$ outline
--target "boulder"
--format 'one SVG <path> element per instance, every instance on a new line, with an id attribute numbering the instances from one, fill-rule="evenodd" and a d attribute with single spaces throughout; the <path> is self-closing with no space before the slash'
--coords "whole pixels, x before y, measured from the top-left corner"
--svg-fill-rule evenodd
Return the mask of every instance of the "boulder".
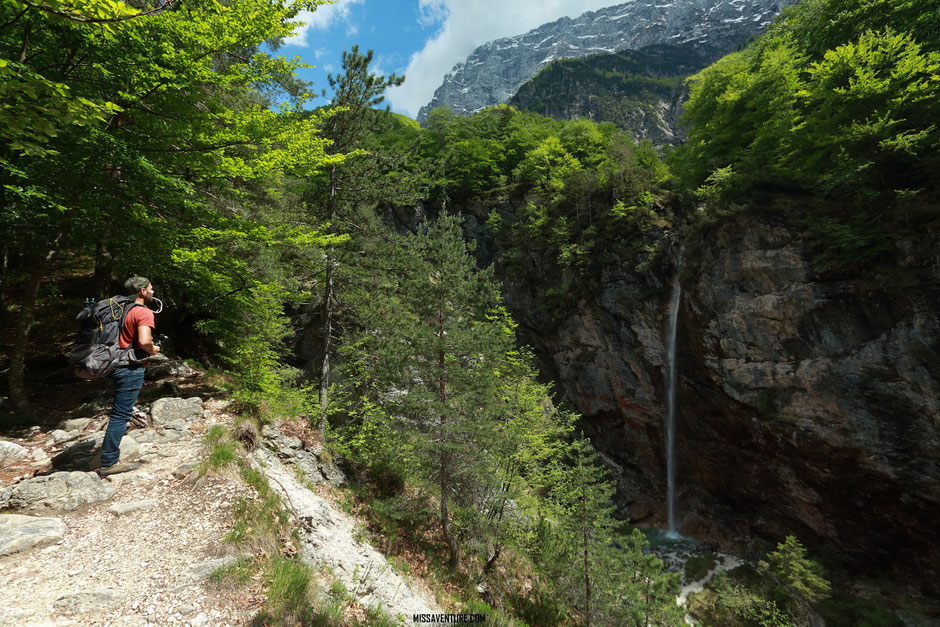
<path id="1" fill-rule="evenodd" d="M 145 375 L 145 379 L 152 380 L 173 377 L 179 378 L 190 377 L 198 372 L 182 360 L 167 360 L 160 363 L 151 364 L 146 368 Z"/>
<path id="2" fill-rule="evenodd" d="M 303 448 L 303 443 L 298 437 L 283 434 L 269 425 L 264 425 L 261 430 L 262 437 L 268 445 L 284 454 L 289 454 L 294 450 Z"/>
<path id="3" fill-rule="evenodd" d="M 120 590 L 105 588 L 101 588 L 69 594 L 58 598 L 54 603 L 54 608 L 60 611 L 72 613 L 96 613 L 113 609 L 124 603 L 128 594 Z"/>
<path id="4" fill-rule="evenodd" d="M 162 398 L 155 401 L 151 408 L 151 415 L 154 425 L 159 426 L 182 421 L 190 423 L 203 417 L 203 408 L 202 399 L 197 397 L 184 398 Z"/>
<path id="5" fill-rule="evenodd" d="M 63 538 L 67 530 L 66 525 L 58 518 L 37 517 L 14 514 L 0 514 L 0 556 L 40 547 L 55 543 Z"/>
<path id="6" fill-rule="evenodd" d="M 59 430 L 68 431 L 76 431 L 81 432 L 92 422 L 92 418 L 77 418 L 65 420 L 59 423 L 58 428 Z"/>
<path id="7" fill-rule="evenodd" d="M 114 493 L 113 487 L 99 477 L 95 472 L 57 472 L 47 476 L 36 477 L 6 488 L 0 494 L 0 510 L 6 509 L 27 514 L 45 514 L 72 511 L 85 506 L 94 504 L 110 499 Z"/>
<path id="8" fill-rule="evenodd" d="M 0 441 L 0 468 L 14 464 L 24 459 L 28 454 L 28 450 L 24 447 L 15 443 L 7 441 Z"/>
<path id="9" fill-rule="evenodd" d="M 199 467 L 200 462 L 186 462 L 178 466 L 172 471 L 172 475 L 177 479 L 181 479 L 187 476 Z"/>
<path id="10" fill-rule="evenodd" d="M 95 469 L 100 466 L 100 451 L 104 436 L 104 432 L 98 432 L 67 448 L 53 458 L 52 463 L 53 467 L 59 470 L 74 470 L 85 471 Z M 140 447 L 135 438 L 130 435 L 125 434 L 120 445 L 120 458 L 124 461 L 134 461 L 140 457 Z"/>
<path id="11" fill-rule="evenodd" d="M 306 450 L 294 450 L 292 457 L 295 462 L 304 474 L 305 478 L 314 484 L 325 483 L 335 487 L 341 486 L 346 482 L 346 478 L 342 471 L 340 471 L 332 460 L 327 460 L 322 456 L 318 456 Z M 279 456 L 284 457 L 283 453 L 279 453 Z"/>
<path id="12" fill-rule="evenodd" d="M 183 435 L 178 431 L 171 429 L 164 430 L 162 433 L 153 429 L 137 430 L 133 434 L 133 439 L 139 443 L 163 443 L 176 441 L 182 439 Z"/>
<path id="13" fill-rule="evenodd" d="M 53 446 L 69 441 L 79 436 L 76 433 L 67 431 L 60 429 L 56 429 L 51 432 L 48 437 L 47 444 Z"/>
<path id="14" fill-rule="evenodd" d="M 78 410 L 78 414 L 82 416 L 92 416 L 106 412 L 107 412 L 111 404 L 111 397 L 107 398 L 101 398 L 87 402 L 81 405 Z"/>

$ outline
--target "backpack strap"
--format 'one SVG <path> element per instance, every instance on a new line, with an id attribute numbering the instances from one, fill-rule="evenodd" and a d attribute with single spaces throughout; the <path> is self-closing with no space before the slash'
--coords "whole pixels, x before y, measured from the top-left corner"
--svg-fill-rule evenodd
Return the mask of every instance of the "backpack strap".
<path id="1" fill-rule="evenodd" d="M 130 305 L 124 308 L 121 318 L 120 327 L 121 333 L 124 330 L 126 322 L 126 318 L 132 308 L 137 307 L 143 307 L 144 305 L 135 302 L 131 302 Z"/>

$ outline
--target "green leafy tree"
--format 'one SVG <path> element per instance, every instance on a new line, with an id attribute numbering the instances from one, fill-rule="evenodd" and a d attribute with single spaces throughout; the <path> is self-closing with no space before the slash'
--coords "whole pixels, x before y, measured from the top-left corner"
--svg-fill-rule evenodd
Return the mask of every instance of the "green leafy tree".
<path id="1" fill-rule="evenodd" d="M 112 258 L 122 269 L 133 265 L 157 279 L 178 276 L 172 270 L 162 275 L 152 269 L 165 266 L 175 249 L 185 247 L 192 228 L 220 228 L 224 220 L 246 219 L 239 211 L 247 197 L 265 195 L 257 186 L 288 173 L 308 172 L 323 160 L 323 140 L 316 136 L 318 117 L 301 117 L 299 109 L 304 97 L 293 74 L 300 63 L 259 52 L 258 45 L 290 35 L 298 11 L 316 7 L 316 1 L 281 3 L 253 0 L 224 6 L 200 3 L 180 7 L 171 3 L 139 11 L 119 2 L 50 3 L 5 2 L 0 9 L 0 95 L 4 100 L 4 143 L 0 150 L 1 221 L 8 255 L 27 269 L 11 355 L 10 397 L 20 410 L 29 407 L 22 371 L 39 285 L 59 254 L 97 250 L 102 258 L 100 277 L 110 278 Z M 268 91 L 272 85 L 289 87 L 299 97 L 275 111 Z M 139 263 L 144 256 L 157 261 Z"/>
<path id="2" fill-rule="evenodd" d="M 862 202 L 936 189 L 933 173 L 940 162 L 940 135 L 935 130 L 940 107 L 940 61 L 935 24 L 924 16 L 931 13 L 930 2 L 919 0 L 888 0 L 872 3 L 855 0 L 811 0 L 787 9 L 766 33 L 742 51 L 730 55 L 694 76 L 684 118 L 689 128 L 686 144 L 674 153 L 673 161 L 693 188 L 705 184 L 714 173 L 730 168 L 739 176 L 733 195 L 740 197 L 759 185 L 804 189 Z"/>

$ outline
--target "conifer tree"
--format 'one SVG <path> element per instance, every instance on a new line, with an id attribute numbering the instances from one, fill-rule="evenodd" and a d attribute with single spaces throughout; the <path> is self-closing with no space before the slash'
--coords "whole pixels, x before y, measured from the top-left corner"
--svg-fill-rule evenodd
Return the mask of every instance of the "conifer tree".
<path id="1" fill-rule="evenodd" d="M 507 315 L 499 304 L 498 292 L 490 271 L 478 271 L 463 239 L 456 217 L 445 216 L 422 232 L 403 238 L 396 266 L 362 312 L 366 330 L 355 345 L 358 373 L 362 378 L 360 392 L 369 403 L 360 412 L 359 433 L 377 432 L 391 440 L 393 449 L 385 451 L 392 463 L 404 464 L 408 473 L 436 486 L 440 498 L 439 521 L 452 566 L 459 566 L 459 549 L 452 526 L 452 503 L 467 506 L 494 465 L 488 448 L 496 437 L 499 412 L 500 371 L 515 342 Z"/>
<path id="2" fill-rule="evenodd" d="M 358 147 L 374 124 L 375 118 L 372 108 L 384 101 L 383 93 L 388 87 L 401 85 L 406 77 L 393 74 L 387 77 L 377 76 L 368 69 L 374 55 L 372 49 L 361 55 L 357 45 L 342 53 L 342 66 L 344 73 L 337 76 L 328 73 L 328 83 L 335 93 L 331 104 L 326 136 L 332 143 L 328 152 L 335 155 L 357 156 L 363 153 Z M 319 397 L 320 409 L 319 428 L 325 437 L 329 399 L 328 394 L 331 378 L 331 359 L 335 329 L 336 277 L 337 256 L 333 249 L 326 254 L 320 317 L 322 328 L 322 356 L 319 371 Z M 326 191 L 326 219 L 331 233 L 338 232 L 339 210 L 343 204 L 362 204 L 366 199 L 363 189 L 369 186 L 368 177 L 348 175 L 352 170 L 344 170 L 335 162 L 330 165 Z"/>

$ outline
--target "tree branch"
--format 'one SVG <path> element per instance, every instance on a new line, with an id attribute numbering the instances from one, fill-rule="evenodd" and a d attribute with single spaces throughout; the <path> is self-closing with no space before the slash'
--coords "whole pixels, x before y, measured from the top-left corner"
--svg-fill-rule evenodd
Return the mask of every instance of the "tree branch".
<path id="1" fill-rule="evenodd" d="M 8 21 L 0 25 L 0 29 L 4 28 L 11 25 L 17 21 L 25 14 L 29 7 L 26 7 L 14 17 Z"/>
<path id="2" fill-rule="evenodd" d="M 166 2 L 155 8 L 150 10 L 127 16 L 114 18 L 91 18 L 75 13 L 68 11 L 61 11 L 45 5 L 32 3 L 27 0 L 16 0 L 30 8 L 32 8 L 74 21 L 84 23 L 112 23 L 125 21 L 136 18 L 159 13 L 169 9 L 173 9 L 179 0 Z"/>

